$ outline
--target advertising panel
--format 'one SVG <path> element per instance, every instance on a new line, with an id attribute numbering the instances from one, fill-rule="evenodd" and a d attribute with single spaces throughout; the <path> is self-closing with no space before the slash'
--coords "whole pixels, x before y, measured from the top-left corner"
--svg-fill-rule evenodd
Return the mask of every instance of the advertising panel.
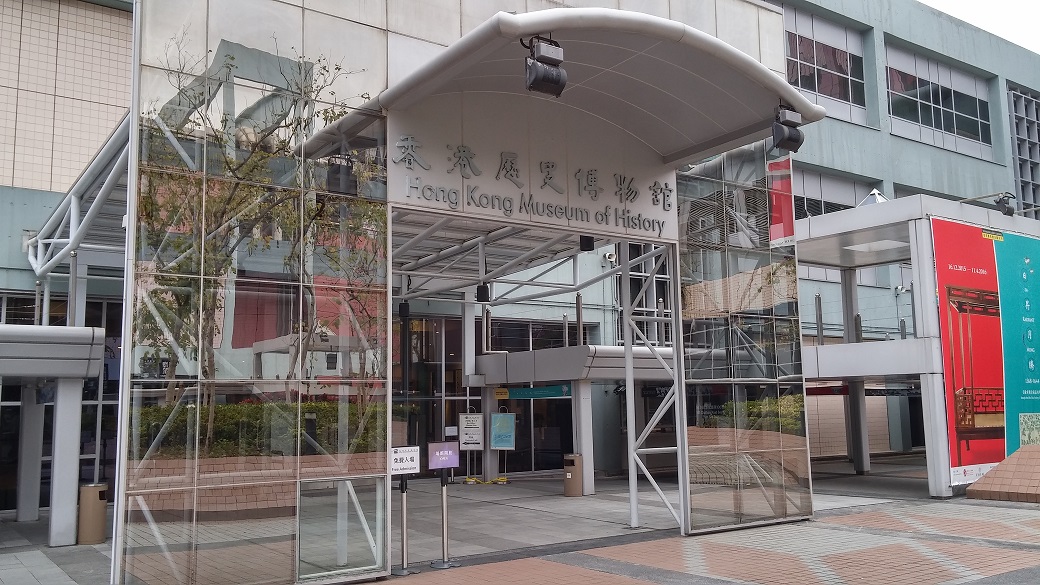
<path id="1" fill-rule="evenodd" d="M 1036 295 L 1032 260 L 1040 255 L 1040 240 L 933 217 L 932 224 L 942 345 L 952 484 L 957 485 L 975 481 L 1022 444 L 1040 444 L 1040 382 L 1036 373 L 1034 306 Z"/>
<path id="2" fill-rule="evenodd" d="M 513 413 L 492 413 L 491 418 L 490 449 L 494 450 L 514 450 L 516 438 L 516 415 Z"/>

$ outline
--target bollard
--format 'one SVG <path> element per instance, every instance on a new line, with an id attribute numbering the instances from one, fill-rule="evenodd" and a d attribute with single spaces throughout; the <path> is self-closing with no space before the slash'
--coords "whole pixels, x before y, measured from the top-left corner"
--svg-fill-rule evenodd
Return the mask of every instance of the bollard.
<path id="1" fill-rule="evenodd" d="M 441 487 L 441 505 L 442 527 L 442 560 L 431 562 L 431 568 L 444 569 L 461 566 L 460 563 L 451 561 L 449 557 L 448 534 L 447 488 L 447 476 L 446 469 L 440 469 Z"/>
<path id="2" fill-rule="evenodd" d="M 402 560 L 401 567 L 392 569 L 391 574 L 395 576 L 404 576 L 420 572 L 417 570 L 410 570 L 408 567 L 408 549 L 407 514 L 407 481 L 406 477 L 402 476 L 399 481 L 399 487 L 401 495 L 401 548 Z"/>

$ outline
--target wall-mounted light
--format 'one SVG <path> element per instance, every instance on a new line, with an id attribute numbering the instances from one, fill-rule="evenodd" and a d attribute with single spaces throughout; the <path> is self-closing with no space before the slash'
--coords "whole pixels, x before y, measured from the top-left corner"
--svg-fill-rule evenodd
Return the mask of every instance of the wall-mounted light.
<path id="1" fill-rule="evenodd" d="M 529 45 L 524 43 L 521 38 L 521 45 L 530 50 L 530 56 L 526 58 L 526 88 L 530 91 L 534 91 L 560 97 L 567 83 L 567 75 L 565 70 L 560 66 L 563 61 L 563 50 L 559 43 L 547 38 L 536 36 L 531 38 Z"/>
<path id="2" fill-rule="evenodd" d="M 1014 216 L 1017 210 L 1015 206 L 1009 202 L 1015 197 L 1009 193 L 1004 193 L 994 200 L 994 203 L 1002 214 L 1006 216 Z"/>
<path id="3" fill-rule="evenodd" d="M 772 128 L 772 135 L 774 147 L 796 153 L 804 141 L 804 136 L 802 132 L 796 128 L 802 124 L 801 114 L 794 111 L 781 108 L 778 112 Z"/>

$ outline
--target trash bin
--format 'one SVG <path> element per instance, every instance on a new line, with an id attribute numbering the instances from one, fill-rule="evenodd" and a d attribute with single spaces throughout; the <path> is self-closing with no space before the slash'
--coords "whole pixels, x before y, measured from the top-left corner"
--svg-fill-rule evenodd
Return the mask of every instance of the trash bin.
<path id="1" fill-rule="evenodd" d="M 83 545 L 104 543 L 106 539 L 107 484 L 99 483 L 97 484 L 81 484 L 79 494 L 78 529 L 78 544 Z"/>
<path id="2" fill-rule="evenodd" d="M 583 462 L 581 454 L 567 454 L 563 456 L 564 482 L 564 496 L 583 496 Z"/>

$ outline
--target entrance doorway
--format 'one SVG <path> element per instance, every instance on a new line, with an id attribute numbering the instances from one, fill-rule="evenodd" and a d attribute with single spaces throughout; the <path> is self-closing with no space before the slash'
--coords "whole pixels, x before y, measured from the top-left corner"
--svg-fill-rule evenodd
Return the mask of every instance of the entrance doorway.
<path id="1" fill-rule="evenodd" d="M 510 399 L 499 402 L 501 412 L 515 413 L 517 430 L 515 451 L 501 451 L 504 464 L 503 473 L 556 470 L 563 469 L 563 455 L 574 452 L 573 429 L 573 414 L 571 401 L 569 397 L 556 398 Z"/>

